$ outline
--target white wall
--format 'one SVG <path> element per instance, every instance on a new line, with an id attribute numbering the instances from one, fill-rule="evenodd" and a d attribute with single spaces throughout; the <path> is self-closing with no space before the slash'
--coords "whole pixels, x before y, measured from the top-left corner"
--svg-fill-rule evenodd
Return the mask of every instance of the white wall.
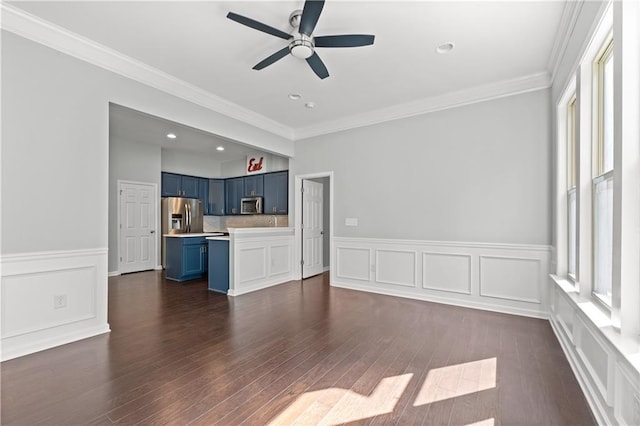
<path id="1" fill-rule="evenodd" d="M 251 155 L 261 156 L 265 156 L 265 160 L 267 161 L 266 172 L 271 172 L 287 170 L 289 169 L 289 158 L 257 151 Z M 222 177 L 232 177 L 243 176 L 247 174 L 245 169 L 246 167 L 246 159 L 241 159 L 243 160 L 230 161 L 222 163 L 220 171 Z"/>
<path id="2" fill-rule="evenodd" d="M 109 272 L 117 272 L 119 268 L 118 253 L 118 214 L 117 210 L 118 188 L 118 180 L 124 180 L 147 183 L 156 183 L 158 190 L 158 198 L 161 185 L 161 148 L 158 146 L 114 139 L 112 137 L 109 142 L 109 235 L 108 239 L 109 245 L 108 268 Z M 156 246 L 160 243 L 160 235 L 157 231 L 158 239 Z M 158 211 L 158 224 L 161 216 Z M 157 255 L 159 260 L 159 249 Z"/>
<path id="3" fill-rule="evenodd" d="M 285 139 L 127 78 L 2 30 L 2 91 L 1 226 L 2 298 L 3 306 L 12 306 L 10 311 L 3 311 L 2 336 L 2 359 L 17 356 L 108 331 L 107 314 L 107 256 L 109 221 L 109 101 L 262 149 L 288 156 L 293 155 L 293 143 Z M 53 296 L 66 293 L 68 302 L 65 308 L 53 309 Z M 31 321 L 33 306 L 38 306 L 38 317 Z M 60 265 L 64 265 L 64 279 L 60 279 Z"/>
<path id="4" fill-rule="evenodd" d="M 221 162 L 215 154 L 206 154 L 187 151 L 175 150 L 163 148 L 162 151 L 161 165 L 162 171 L 183 174 L 192 175 L 200 177 L 214 178 L 222 176 L 220 175 Z"/>
<path id="5" fill-rule="evenodd" d="M 336 236 L 530 244 L 550 244 L 550 114 L 549 91 L 543 90 L 322 136 L 296 142 L 294 174 L 304 174 L 333 170 L 335 181 L 334 231 Z M 358 227 L 345 227 L 345 218 L 358 218 Z"/>

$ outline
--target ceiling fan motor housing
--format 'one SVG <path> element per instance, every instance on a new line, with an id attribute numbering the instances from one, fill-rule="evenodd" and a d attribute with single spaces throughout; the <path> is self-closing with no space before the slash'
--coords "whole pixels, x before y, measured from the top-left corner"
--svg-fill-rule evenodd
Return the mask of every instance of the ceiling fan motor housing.
<path id="1" fill-rule="evenodd" d="M 313 55 L 314 51 L 314 47 L 313 38 L 308 36 L 304 34 L 296 33 L 293 39 L 289 45 L 289 48 L 292 55 L 298 58 L 304 59 L 308 58 Z"/>

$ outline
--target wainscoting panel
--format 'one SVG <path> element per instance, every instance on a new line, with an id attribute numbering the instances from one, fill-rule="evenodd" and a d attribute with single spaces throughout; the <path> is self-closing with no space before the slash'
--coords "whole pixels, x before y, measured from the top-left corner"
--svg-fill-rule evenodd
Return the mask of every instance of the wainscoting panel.
<path id="1" fill-rule="evenodd" d="M 6 360 L 110 331 L 107 321 L 107 249 L 102 249 L 90 250 L 66 251 L 9 255 L 3 256 L 0 260 L 2 267 L 1 302 L 2 306 L 2 325 L 1 329 L 2 343 L 2 360 Z"/>
<path id="2" fill-rule="evenodd" d="M 336 253 L 337 269 L 336 276 L 343 279 L 366 281 L 370 281 L 371 277 L 370 271 L 371 257 L 371 250 L 367 248 L 336 247 Z"/>
<path id="3" fill-rule="evenodd" d="M 235 229 L 230 238 L 230 281 L 229 296 L 236 296 L 285 282 L 293 279 L 294 267 L 293 231 L 289 228 L 258 228 L 256 229 Z"/>
<path id="4" fill-rule="evenodd" d="M 331 285 L 384 294 L 543 318 L 548 318 L 547 286 L 544 279 L 548 274 L 550 248 L 546 246 L 442 242 L 334 237 L 333 251 L 336 268 L 332 269 Z"/>
<path id="5" fill-rule="evenodd" d="M 596 385 L 603 399 L 607 404 L 612 405 L 612 395 L 613 389 L 611 385 L 612 381 L 611 372 L 612 374 L 612 355 L 600 338 L 590 331 L 589 327 L 580 319 L 579 325 L 576 331 L 576 349 L 578 354 L 585 365 Z"/>
<path id="6" fill-rule="evenodd" d="M 541 289 L 539 285 L 540 281 L 540 261 L 537 259 L 521 258 L 517 258 L 502 256 L 483 256 L 480 256 L 480 294 L 481 296 L 535 303 L 541 303 L 540 296 Z"/>
<path id="7" fill-rule="evenodd" d="M 471 294 L 472 275 L 471 274 L 471 255 L 467 255 L 440 253 L 434 253 L 424 252 L 422 256 L 422 288 L 427 289 L 443 291 L 466 294 Z"/>
<path id="8" fill-rule="evenodd" d="M 389 250 L 376 250 L 375 254 L 376 262 L 376 281 L 381 283 L 412 287 L 416 287 L 417 263 L 417 251 L 395 250 L 387 249 Z"/>
<path id="9" fill-rule="evenodd" d="M 270 247 L 271 253 L 270 271 L 270 275 L 290 274 L 292 270 L 292 266 L 291 262 L 292 256 L 292 247 L 290 243 L 286 243 L 288 244 L 273 245 Z"/>
<path id="10" fill-rule="evenodd" d="M 587 298 L 581 297 L 573 285 L 565 280 L 552 275 L 549 281 L 549 291 L 554 294 L 551 298 L 553 304 L 550 308 L 550 323 L 569 361 L 598 424 L 640 425 L 640 375 L 637 367 L 638 345 L 633 341 L 626 342 L 612 325 L 610 318 L 601 311 Z M 572 328 L 564 324 L 571 318 L 573 322 Z M 568 330 L 574 331 L 572 340 Z"/>
<path id="11" fill-rule="evenodd" d="M 238 284 L 266 278 L 267 274 L 267 247 L 259 245 L 239 248 L 237 252 L 236 262 L 240 262 L 244 267 L 238 270 L 237 279 Z"/>

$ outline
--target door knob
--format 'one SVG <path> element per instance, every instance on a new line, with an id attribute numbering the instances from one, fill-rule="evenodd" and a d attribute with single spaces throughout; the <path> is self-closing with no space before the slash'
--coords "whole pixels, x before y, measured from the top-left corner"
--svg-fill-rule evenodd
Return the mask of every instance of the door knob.
<path id="1" fill-rule="evenodd" d="M 151 235 L 152 234 L 155 233 L 155 230 L 150 230 Z"/>

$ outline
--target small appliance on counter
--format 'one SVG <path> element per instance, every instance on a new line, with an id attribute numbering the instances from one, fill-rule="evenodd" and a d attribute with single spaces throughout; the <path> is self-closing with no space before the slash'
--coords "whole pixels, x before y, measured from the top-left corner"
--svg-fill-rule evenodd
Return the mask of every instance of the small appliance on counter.
<path id="1" fill-rule="evenodd" d="M 262 214 L 263 212 L 262 202 L 263 198 L 261 197 L 250 197 L 246 198 L 241 198 L 241 214 Z"/>
<path id="2" fill-rule="evenodd" d="M 176 197 L 167 197 L 162 199 L 162 235 L 169 234 L 198 233 L 203 233 L 203 208 L 201 200 L 195 199 Z M 166 242 L 164 236 L 162 239 L 162 266 L 166 268 Z"/>

